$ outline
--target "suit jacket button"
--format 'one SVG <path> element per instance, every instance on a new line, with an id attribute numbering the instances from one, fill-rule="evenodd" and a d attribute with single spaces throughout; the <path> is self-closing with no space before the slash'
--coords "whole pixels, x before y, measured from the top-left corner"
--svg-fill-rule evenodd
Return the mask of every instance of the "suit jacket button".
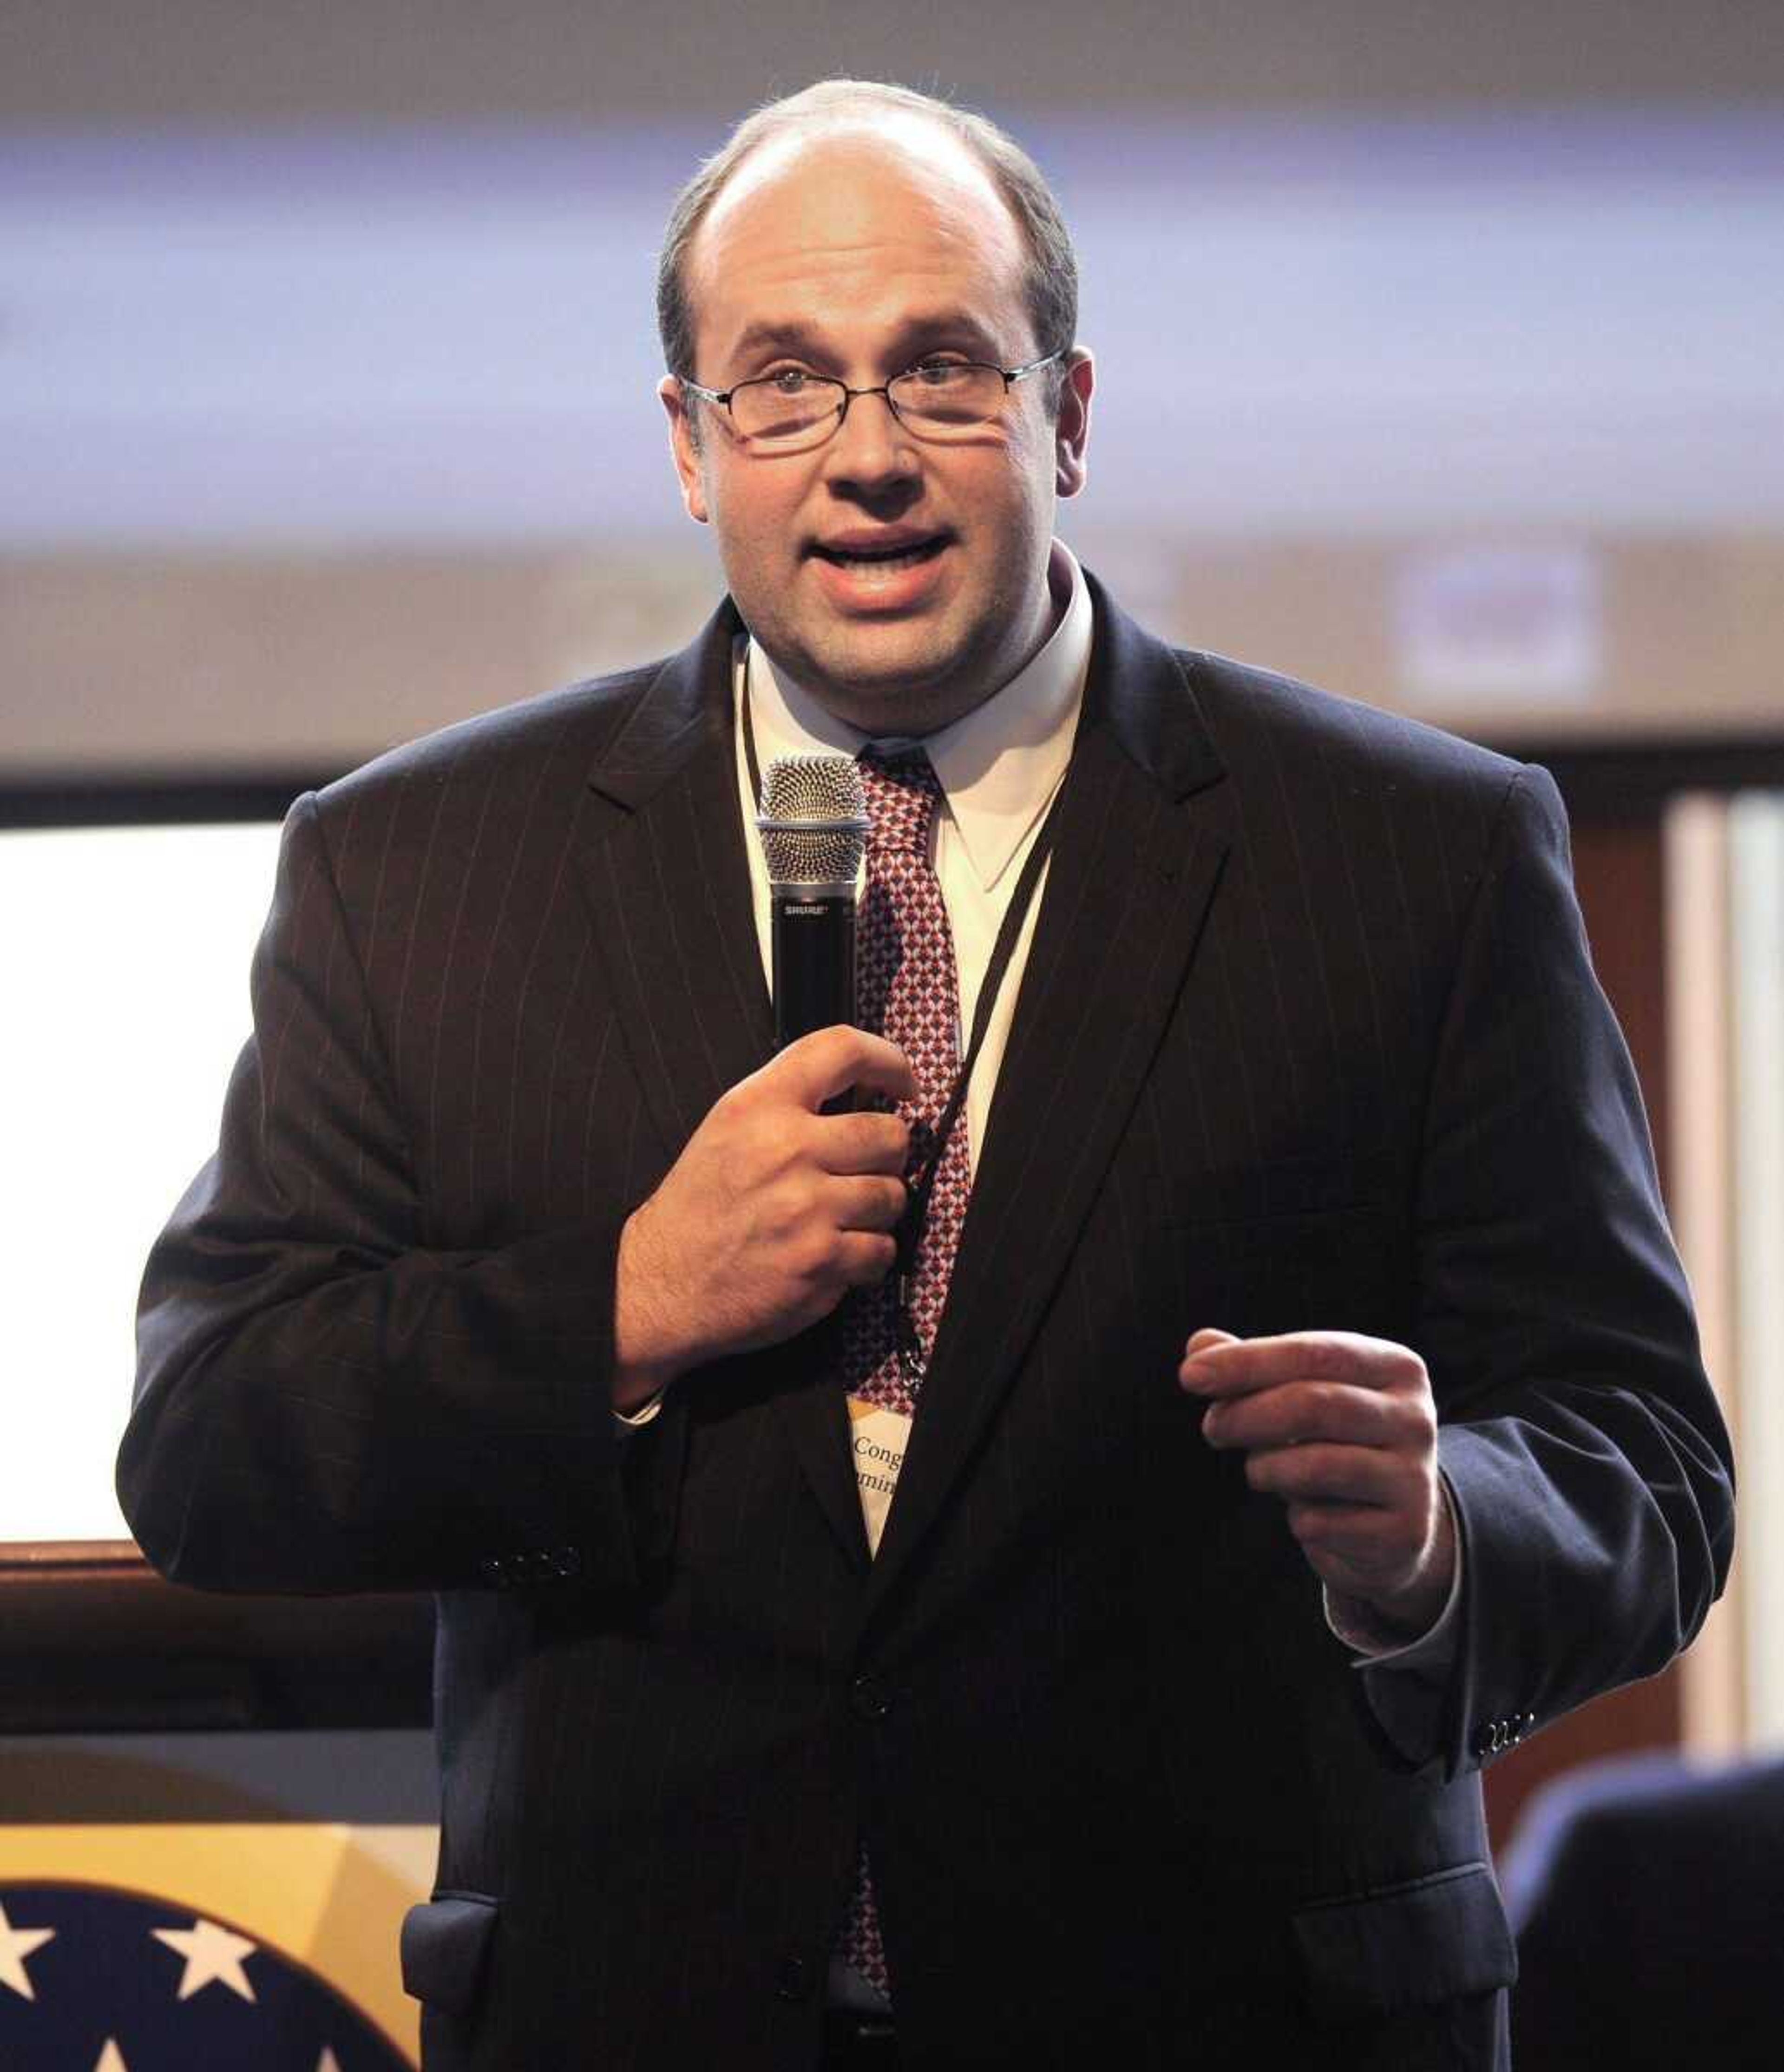
<path id="1" fill-rule="evenodd" d="M 891 1697 L 883 1684 L 871 1675 L 863 1675 L 855 1679 L 851 1688 L 850 1700 L 851 1708 L 857 1717 L 863 1720 L 877 1721 L 885 1718 L 892 1708 Z"/>
<path id="2" fill-rule="evenodd" d="M 560 1578 L 572 1578 L 581 1573 L 580 1551 L 575 1548 L 563 1548 L 557 1550 L 553 1558 L 553 1564 L 555 1573 Z"/>
<path id="3" fill-rule="evenodd" d="M 506 1582 L 505 1565 L 499 1557 L 488 1556 L 478 1562 L 478 1572 L 484 1581 L 492 1587 L 500 1588 Z"/>
<path id="4" fill-rule="evenodd" d="M 778 1997 L 789 2001 L 801 2001 L 809 1997 L 813 1989 L 814 1969 L 807 1959 L 797 1955 L 789 1955 L 781 1959 L 777 1969 L 776 1989 Z"/>

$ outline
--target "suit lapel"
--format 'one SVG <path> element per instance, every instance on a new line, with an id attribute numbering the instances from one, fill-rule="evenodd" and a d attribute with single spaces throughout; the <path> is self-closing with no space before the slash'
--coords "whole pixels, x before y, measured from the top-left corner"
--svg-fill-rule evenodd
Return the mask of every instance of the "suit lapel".
<path id="1" fill-rule="evenodd" d="M 738 793 L 731 722 L 731 647 L 741 624 L 727 602 L 691 646 L 665 664 L 648 685 L 590 775 L 602 823 L 582 860 L 583 878 L 620 1029 L 667 1162 L 674 1159 L 720 1094 L 766 1063 L 773 1054 L 773 1017 L 757 946 Z M 866 1553 L 842 1396 L 817 1372 L 807 1340 L 773 1355 L 785 1363 L 773 1408 L 846 1552 L 864 1565 Z"/>
<path id="2" fill-rule="evenodd" d="M 935 1520 L 1017 1368 L 1064 1271 L 1180 990 L 1227 853 L 1218 763 L 1176 657 L 1126 619 L 1093 582 L 1097 631 L 1081 727 L 1057 809 L 1053 860 L 936 1346 L 884 1536 L 873 1566 L 867 1613 L 884 1597 Z"/>
<path id="3" fill-rule="evenodd" d="M 736 623 L 727 607 L 716 615 L 693 645 L 662 666 L 603 754 L 589 781 L 608 809 L 582 861 L 584 886 L 605 958 L 611 998 L 657 1135 L 673 1158 L 721 1092 L 765 1061 L 772 1046 L 772 1019 L 756 946 L 731 738 L 730 640 Z"/>

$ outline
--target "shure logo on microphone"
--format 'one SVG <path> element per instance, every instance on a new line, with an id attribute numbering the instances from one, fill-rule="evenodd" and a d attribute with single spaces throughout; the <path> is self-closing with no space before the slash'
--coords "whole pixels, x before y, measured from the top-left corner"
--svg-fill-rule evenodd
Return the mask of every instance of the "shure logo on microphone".
<path id="1" fill-rule="evenodd" d="M 821 903 L 785 902 L 782 905 L 781 911 L 785 915 L 794 916 L 825 917 L 829 910 Z"/>

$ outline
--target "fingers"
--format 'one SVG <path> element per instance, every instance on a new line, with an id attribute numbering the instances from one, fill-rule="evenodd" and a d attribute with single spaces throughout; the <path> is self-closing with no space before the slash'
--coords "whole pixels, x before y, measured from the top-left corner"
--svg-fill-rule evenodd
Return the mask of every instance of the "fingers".
<path id="1" fill-rule="evenodd" d="M 1409 1348 L 1351 1332 L 1306 1331 L 1243 1340 L 1202 1330 L 1189 1341 L 1179 1370 L 1180 1383 L 1189 1392 L 1211 1398 L 1230 1398 L 1300 1381 L 1330 1380 L 1357 1388 L 1382 1389 L 1414 1385 L 1423 1379 L 1423 1365 Z"/>
<path id="2" fill-rule="evenodd" d="M 1309 1446 L 1322 1441 L 1355 1446 L 1392 1448 L 1417 1438 L 1417 1422 L 1411 1406 L 1395 1394 L 1350 1384 L 1308 1381 L 1284 1383 L 1251 1394 L 1213 1402 L 1204 1414 L 1201 1430 L 1210 1444 L 1218 1448 L 1270 1449 Z"/>
<path id="3" fill-rule="evenodd" d="M 1221 1332 L 1202 1330 L 1189 1340 L 1178 1373 L 1186 1392 L 1209 1400 L 1201 1428 L 1213 1449 L 1244 1452 L 1246 1479 L 1253 1488 L 1315 1507 L 1391 1505 L 1404 1499 L 1404 1485 L 1436 1452 L 1436 1418 L 1423 1362 L 1407 1347 L 1349 1333 L 1308 1332 L 1242 1341 Z"/>
<path id="4" fill-rule="evenodd" d="M 869 1175 L 835 1180 L 828 1190 L 829 1207 L 837 1228 L 847 1231 L 889 1232 L 894 1231 L 905 1212 L 908 1191 L 901 1180 Z"/>
<path id="5" fill-rule="evenodd" d="M 816 1117 L 813 1124 L 811 1142 L 818 1164 L 824 1171 L 838 1175 L 880 1174 L 901 1180 L 909 1157 L 909 1128 L 900 1117 L 875 1111 L 862 1111 L 845 1115 Z"/>
<path id="6" fill-rule="evenodd" d="M 841 1026 L 814 1033 L 719 1096 L 652 1195 L 628 1222 L 617 1279 L 616 1342 L 628 1377 L 672 1375 L 723 1355 L 779 1342 L 832 1311 L 847 1289 L 882 1282 L 896 1263 L 893 1231 L 908 1206 L 903 1178 L 909 1133 L 896 1116 L 871 1112 L 831 1116 L 820 1111 L 835 1094 L 854 1085 L 896 1100 L 916 1095 L 908 1066 L 896 1046 L 874 1035 Z"/>
<path id="7" fill-rule="evenodd" d="M 1188 1340 L 1178 1376 L 1185 1392 L 1207 1401 L 1201 1429 L 1211 1447 L 1241 1451 L 1250 1488 L 1280 1500 L 1289 1530 L 1328 1588 L 1364 1603 L 1397 1630 L 1423 1633 L 1437 1617 L 1454 1577 L 1455 1542 L 1438 1466 L 1436 1408 L 1423 1361 L 1409 1347 L 1353 1333 L 1310 1331 L 1241 1341 L 1224 1332 L 1203 1329 Z"/>
<path id="8" fill-rule="evenodd" d="M 1346 1576 L 1327 1575 L 1326 1579 L 1338 1586 L 1366 1590 L 1371 1572 L 1386 1570 L 1404 1556 L 1405 1534 L 1398 1515 L 1388 1507 L 1353 1506 L 1329 1502 L 1289 1498 L 1285 1503 L 1285 1519 L 1291 1533 L 1310 1557 L 1329 1554 L 1344 1562 L 1351 1572 Z"/>
<path id="9" fill-rule="evenodd" d="M 883 1095 L 891 1099 L 915 1101 L 921 1098 L 915 1078 L 902 1053 L 886 1038 L 843 1024 L 813 1032 L 789 1045 L 756 1076 L 775 1085 L 799 1105 L 815 1112 L 827 1101 L 851 1087 Z"/>
<path id="10" fill-rule="evenodd" d="M 896 1246 L 892 1236 L 846 1229 L 838 1233 L 834 1263 L 838 1278 L 847 1285 L 858 1287 L 875 1286 L 883 1281 L 896 1264 Z"/>
<path id="11" fill-rule="evenodd" d="M 1409 1464 L 1393 1453 L 1375 1448 L 1318 1444 L 1251 1452 L 1245 1463 L 1246 1480 L 1253 1490 L 1309 1507 L 1356 1507 L 1391 1509 L 1404 1503 L 1415 1477 Z"/>

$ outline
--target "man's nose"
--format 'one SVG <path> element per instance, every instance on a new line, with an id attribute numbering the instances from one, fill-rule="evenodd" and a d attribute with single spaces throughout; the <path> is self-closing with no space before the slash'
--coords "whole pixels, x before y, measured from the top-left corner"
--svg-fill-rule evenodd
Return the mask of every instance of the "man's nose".
<path id="1" fill-rule="evenodd" d="M 879 487 L 915 478 L 921 465 L 914 439 L 897 417 L 884 392 L 875 390 L 853 394 L 840 425 L 826 446 L 825 475 L 834 486 L 851 483 L 864 487 Z"/>

